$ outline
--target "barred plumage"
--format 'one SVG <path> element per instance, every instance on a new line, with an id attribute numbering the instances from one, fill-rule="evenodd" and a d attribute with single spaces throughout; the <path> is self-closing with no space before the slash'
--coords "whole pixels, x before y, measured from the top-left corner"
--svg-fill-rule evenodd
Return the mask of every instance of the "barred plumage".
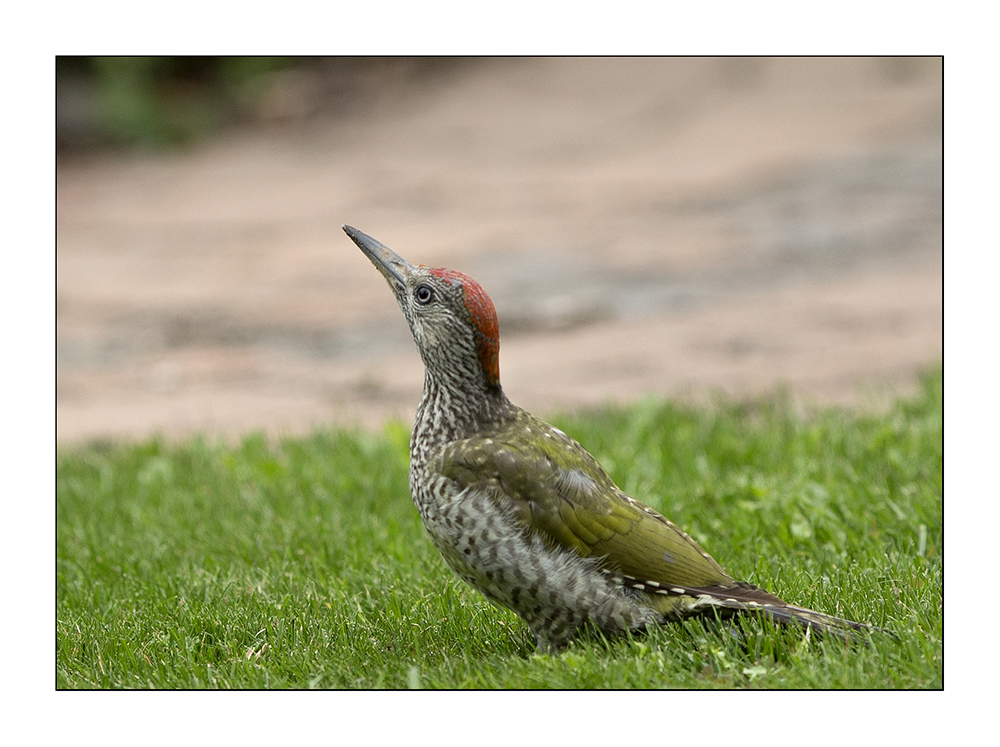
<path id="1" fill-rule="evenodd" d="M 848 638 L 868 626 L 792 605 L 748 583 L 736 581 L 689 536 L 658 513 L 620 490 L 594 458 L 572 438 L 512 404 L 501 389 L 499 375 L 499 331 L 493 303 L 476 281 L 457 271 L 412 265 L 371 237 L 345 225 L 344 230 L 386 278 L 407 320 L 425 366 L 425 384 L 411 438 L 410 491 L 432 540 L 452 570 L 492 601 L 515 611 L 529 626 L 541 651 L 557 651 L 586 624 L 608 633 L 634 630 L 714 610 L 723 614 L 755 611 L 779 621 Z"/>

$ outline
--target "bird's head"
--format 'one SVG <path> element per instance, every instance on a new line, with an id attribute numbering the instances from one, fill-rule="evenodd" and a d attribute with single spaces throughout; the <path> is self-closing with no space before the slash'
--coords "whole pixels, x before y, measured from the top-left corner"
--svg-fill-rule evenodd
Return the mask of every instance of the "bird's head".
<path id="1" fill-rule="evenodd" d="M 495 307 L 483 288 L 472 278 L 458 271 L 412 264 L 375 239 L 346 224 L 343 229 L 385 277 L 405 316 L 429 374 L 444 384 L 465 389 L 499 390 L 499 330 Z"/>

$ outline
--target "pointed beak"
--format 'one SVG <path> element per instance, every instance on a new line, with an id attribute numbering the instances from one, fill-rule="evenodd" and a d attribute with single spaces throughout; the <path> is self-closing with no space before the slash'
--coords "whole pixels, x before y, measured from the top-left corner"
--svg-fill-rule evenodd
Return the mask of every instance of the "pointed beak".
<path id="1" fill-rule="evenodd" d="M 358 246 L 384 276 L 394 291 L 400 292 L 406 285 L 405 278 L 413 268 L 411 264 L 374 238 L 348 225 L 341 226 L 345 232 Z"/>

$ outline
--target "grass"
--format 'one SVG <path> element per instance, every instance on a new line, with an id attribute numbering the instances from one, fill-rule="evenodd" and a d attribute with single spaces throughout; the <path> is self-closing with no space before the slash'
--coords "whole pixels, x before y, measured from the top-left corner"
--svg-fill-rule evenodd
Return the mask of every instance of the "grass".
<path id="1" fill-rule="evenodd" d="M 379 434 L 331 430 L 274 443 L 252 435 L 234 447 L 197 439 L 175 445 L 160 441 L 61 449 L 57 457 L 57 688 L 941 688 L 942 682 L 942 378 L 940 369 L 923 376 L 920 393 L 876 415 L 829 408 L 798 417 L 781 398 L 698 407 L 654 401 L 552 419 L 596 454 L 621 487 L 684 526 L 728 571 L 802 605 L 890 628 L 898 635 L 874 634 L 869 645 L 849 647 L 750 618 L 736 627 L 700 619 L 613 641 L 588 634 L 557 656 L 536 655 L 527 628 L 511 612 L 494 608 L 449 572 L 428 539 L 407 493 L 407 426 L 392 422 Z"/>

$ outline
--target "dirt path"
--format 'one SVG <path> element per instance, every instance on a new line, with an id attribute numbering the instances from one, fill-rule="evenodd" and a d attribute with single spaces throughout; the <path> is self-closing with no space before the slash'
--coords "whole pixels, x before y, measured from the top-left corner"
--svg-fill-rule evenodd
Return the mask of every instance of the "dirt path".
<path id="1" fill-rule="evenodd" d="M 502 60 L 473 63 L 439 78 L 386 87 L 348 113 L 298 126 L 235 134 L 186 153 L 119 157 L 60 163 L 58 176 L 57 431 L 59 441 L 188 433 L 297 432 L 329 422 L 376 423 L 388 415 L 412 416 L 423 380 L 419 359 L 385 283 L 339 228 L 345 221 L 375 236 L 413 261 L 459 268 L 479 279 L 497 303 L 503 334 L 501 361 L 505 389 L 514 401 L 537 411 L 656 394 L 693 394 L 718 389 L 740 396 L 786 384 L 805 401 L 856 403 L 874 389 L 911 387 L 915 371 L 941 358 L 942 322 L 941 169 L 941 81 L 938 61 L 840 60 Z"/>

